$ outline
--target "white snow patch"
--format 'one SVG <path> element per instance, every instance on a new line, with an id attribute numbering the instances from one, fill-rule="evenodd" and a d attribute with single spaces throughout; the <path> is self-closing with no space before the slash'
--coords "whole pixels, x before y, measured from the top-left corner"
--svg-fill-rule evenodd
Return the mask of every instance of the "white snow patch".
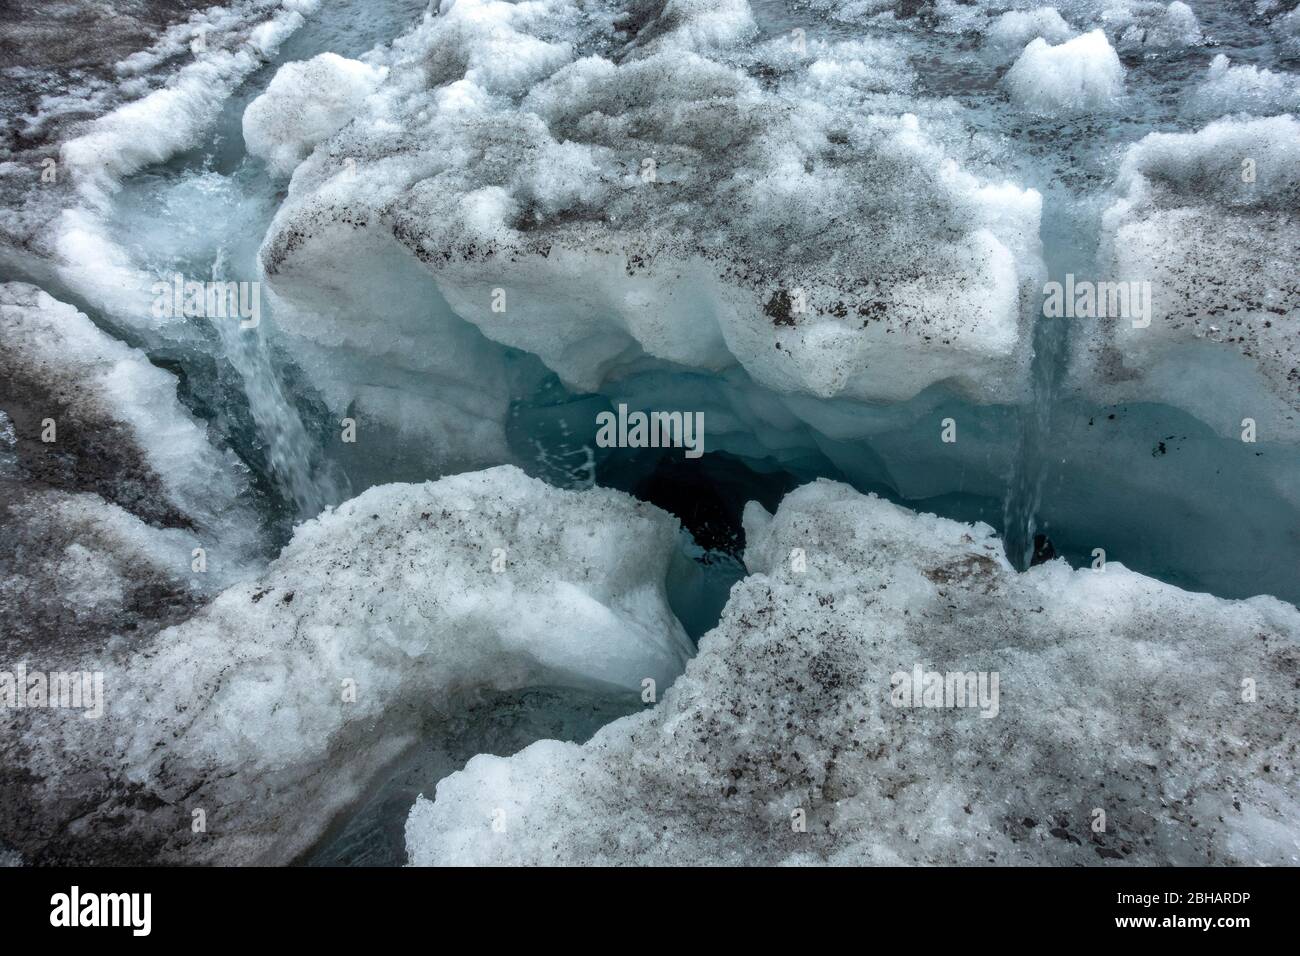
<path id="1" fill-rule="evenodd" d="M 1124 92 L 1124 69 L 1103 31 L 1095 30 L 1055 46 L 1040 37 L 1030 42 L 1004 78 L 1013 100 L 1023 110 L 1045 116 L 1062 116 L 1113 109 Z"/>
<path id="2" fill-rule="evenodd" d="M 287 64 L 279 69 L 264 93 L 250 103 L 243 116 L 243 133 L 248 151 L 253 155 L 265 159 L 274 171 L 288 176 L 317 144 L 343 127 L 359 109 L 364 99 L 381 83 L 388 70 L 330 53 L 323 53 L 307 61 Z"/>

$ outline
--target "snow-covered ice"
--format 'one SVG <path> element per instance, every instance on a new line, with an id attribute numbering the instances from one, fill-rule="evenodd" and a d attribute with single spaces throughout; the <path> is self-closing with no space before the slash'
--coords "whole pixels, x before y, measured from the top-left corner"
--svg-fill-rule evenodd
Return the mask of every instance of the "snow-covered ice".
<path id="1" fill-rule="evenodd" d="M 205 426 L 177 401 L 177 377 L 151 364 L 145 354 L 104 333 L 76 309 L 25 283 L 0 284 L 0 392 L 8 419 L 19 425 L 18 474 L 24 485 L 92 493 L 158 525 L 185 528 L 200 535 L 213 553 L 213 574 L 223 581 L 252 556 L 256 519 L 250 506 L 247 468 L 231 453 L 213 447 Z"/>
<path id="2" fill-rule="evenodd" d="M 902 401 L 945 379 L 986 400 L 1024 393 L 1027 328 L 1019 296 L 1038 271 L 1039 194 L 965 171 L 943 146 L 944 132 L 916 114 L 876 115 L 863 110 L 905 80 L 906 70 L 881 71 L 877 57 L 903 55 L 879 46 L 812 46 L 809 78 L 760 83 L 745 69 L 767 49 L 740 42 L 751 34 L 746 4 L 676 4 L 658 20 L 598 33 L 570 0 L 517 5 L 487 0 L 460 0 L 395 44 L 386 62 L 391 75 L 348 126 L 301 165 L 261 252 L 270 285 L 287 300 L 304 284 L 319 287 L 361 276 L 381 270 L 370 235 L 393 236 L 429 270 L 448 306 L 490 339 L 539 355 L 568 385 L 590 390 L 647 359 L 714 371 L 738 364 L 763 385 L 780 392 Z M 293 330 L 311 340 L 315 331 L 305 322 Z"/>
<path id="3" fill-rule="evenodd" d="M 75 817 L 90 846 L 138 841 L 131 858 L 195 862 L 288 862 L 307 850 L 336 814 L 362 796 L 377 773 L 479 692 L 541 685 L 642 692 L 644 680 L 666 688 L 681 670 L 692 646 L 666 604 L 665 578 L 676 547 L 677 521 L 658 509 L 606 488 L 579 493 L 557 490 L 506 467 L 421 484 L 380 486 L 300 527 L 289 545 L 256 581 L 233 586 L 181 625 L 164 630 L 143 646 L 101 658 L 82 656 L 82 669 L 104 669 L 108 710 L 102 720 L 86 720 L 78 713 L 5 711 L 5 765 L 23 768 L 30 783 L 6 790 L 0 802 L 0 832 L 29 859 L 62 860 L 69 848 L 49 843 L 46 834 Z M 188 824 L 193 809 L 207 809 L 208 835 L 196 837 Z M 129 806 L 153 806 L 115 827 L 106 823 Z M 81 782 L 66 800 L 51 799 L 73 775 Z"/>
<path id="4" fill-rule="evenodd" d="M 735 588 L 718 627 L 701 640 L 699 653 L 656 709 L 617 720 L 584 745 L 540 741 L 512 757 L 478 756 L 415 804 L 406 827 L 412 864 L 655 865 L 814 864 L 1293 864 L 1300 858 L 1300 813 L 1296 793 L 1297 702 L 1294 693 L 1300 612 L 1269 597 L 1236 603 L 1178 590 L 1113 564 L 1077 571 L 1055 561 L 1019 575 L 1009 567 L 990 528 L 921 515 L 825 480 L 793 491 L 773 517 L 754 504 L 746 511 L 748 577 Z M 916 669 L 997 676 L 996 694 L 963 708 L 899 707 L 890 692 Z"/>
<path id="5" fill-rule="evenodd" d="M 1244 417 L 1254 420 L 1262 437 L 1294 443 L 1300 436 L 1300 398 L 1298 394 L 1300 294 L 1296 284 L 1297 250 L 1300 244 L 1300 123 L 1289 114 L 1273 117 L 1217 120 L 1192 133 L 1152 133 L 1128 149 L 1118 176 L 1119 195 L 1103 215 L 1102 248 L 1114 279 L 1151 283 L 1153 308 L 1149 325 L 1116 316 L 1092 326 L 1074 354 L 1074 373 L 1107 402 L 1143 400 L 1179 405 L 1225 435 L 1239 435 Z M 1223 385 L 1207 388 L 1218 377 Z"/>
<path id="6" fill-rule="evenodd" d="M 249 153 L 265 159 L 281 175 L 289 175 L 317 144 L 343 127 L 360 108 L 365 97 L 374 91 L 385 76 L 386 70 L 324 52 L 306 63 L 289 63 L 279 70 L 265 92 L 249 105 L 243 116 L 243 134 Z"/>

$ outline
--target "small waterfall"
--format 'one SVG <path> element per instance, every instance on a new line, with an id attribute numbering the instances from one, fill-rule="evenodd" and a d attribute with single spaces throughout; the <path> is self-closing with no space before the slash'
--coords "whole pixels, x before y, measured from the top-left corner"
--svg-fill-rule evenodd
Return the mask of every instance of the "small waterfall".
<path id="1" fill-rule="evenodd" d="M 1018 450 L 1004 500 L 1003 529 L 1006 553 L 1013 566 L 1023 571 L 1033 563 L 1044 487 L 1051 464 L 1052 428 L 1061 368 L 1065 360 L 1068 332 L 1064 319 L 1043 319 L 1040 296 L 1034 296 L 1035 316 L 1031 403 L 1022 416 Z"/>
<path id="2" fill-rule="evenodd" d="M 1044 531 L 1041 515 L 1048 476 L 1053 468 L 1058 439 L 1054 432 L 1061 402 L 1060 387 L 1068 357 L 1070 334 L 1069 319 L 1045 317 L 1043 308 L 1044 294 L 1041 288 L 1029 297 L 1034 325 L 1031 391 L 1031 404 L 1023 411 L 1017 452 L 1003 501 L 1003 533 L 1007 557 L 1020 571 L 1032 566 L 1039 547 L 1036 537 Z M 1063 191 L 1042 188 L 1044 199 L 1042 222 L 1043 253 L 1047 269 L 1046 279 L 1062 281 L 1068 272 L 1080 273 L 1080 263 L 1090 263 L 1095 253 L 1094 244 L 1097 226 L 1091 214 L 1080 209 L 1078 198 Z"/>
<path id="3" fill-rule="evenodd" d="M 285 393 L 273 363 L 267 337 L 270 327 L 263 316 L 257 327 L 241 328 L 238 321 L 229 319 L 212 322 L 221 338 L 225 355 L 242 379 L 250 412 L 260 435 L 267 446 L 267 459 L 273 476 L 287 500 L 292 502 L 300 519 L 314 517 L 326 507 L 342 501 L 346 493 L 329 469 L 313 466 L 316 448 L 293 405 Z M 219 251 L 210 271 L 212 281 L 228 281 L 226 252 L 223 246 Z"/>

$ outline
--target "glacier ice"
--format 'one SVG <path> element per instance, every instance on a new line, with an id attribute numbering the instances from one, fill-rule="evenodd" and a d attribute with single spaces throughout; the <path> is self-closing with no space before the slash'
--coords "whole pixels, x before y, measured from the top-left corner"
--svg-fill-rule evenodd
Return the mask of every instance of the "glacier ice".
<path id="1" fill-rule="evenodd" d="M 1148 281 L 1154 289 L 1155 311 L 1149 326 L 1113 317 L 1085 326 L 1082 346 L 1074 351 L 1073 375 L 1109 402 L 1140 400 L 1164 402 L 1186 408 L 1224 435 L 1238 436 L 1247 417 L 1255 422 L 1262 437 L 1294 443 L 1300 435 L 1300 399 L 1295 395 L 1299 344 L 1294 333 L 1300 302 L 1295 283 L 1296 249 L 1300 247 L 1300 124 L 1290 114 L 1267 118 L 1221 119 L 1193 133 L 1151 133 L 1129 148 L 1118 175 L 1118 196 L 1103 215 L 1102 252 L 1115 279 Z"/>
<path id="2" fill-rule="evenodd" d="M 1013 55 L 1018 55 L 1031 40 L 1040 38 L 1053 45 L 1061 44 L 1075 35 L 1075 31 L 1054 7 L 1047 6 L 1028 10 L 1009 10 L 999 15 L 988 27 L 987 38 L 990 45 Z"/>
<path id="3" fill-rule="evenodd" d="M 92 493 L 47 489 L 17 493 L 8 482 L 0 482 L 7 506 L 0 522 L 7 546 L 0 558 L 0 611 L 6 623 L 0 650 L 9 661 L 37 655 L 44 662 L 76 663 L 86 647 L 100 647 L 124 636 L 134 639 L 185 619 L 201 604 L 220 581 L 238 575 L 215 549 L 210 579 L 192 573 L 195 550 L 207 543 L 188 529 L 153 525 L 117 504 Z"/>
<path id="4" fill-rule="evenodd" d="M 562 0 L 526 5 L 460 0 L 396 43 L 387 61 L 390 76 L 350 124 L 301 165 L 261 251 L 264 273 L 278 295 L 290 300 L 301 285 L 325 283 L 319 266 L 376 232 L 394 237 L 429 270 L 449 307 L 491 339 L 538 355 L 572 387 L 590 390 L 646 358 L 715 371 L 739 364 L 761 384 L 782 392 L 904 401 L 941 379 L 987 399 L 1024 393 L 1027 326 L 1021 308 L 1022 285 L 1038 272 L 1038 194 L 965 172 L 919 116 L 864 116 L 859 107 L 903 75 L 880 70 L 851 45 L 825 51 L 825 69 L 811 71 L 818 83 L 762 85 L 733 62 L 757 55 L 736 39 L 747 35 L 745 5 L 670 4 L 656 20 L 602 36 Z M 378 261 L 363 254 L 350 259 L 353 276 L 375 270 Z"/>
<path id="5" fill-rule="evenodd" d="M 149 287 L 154 278 L 139 268 L 104 218 L 124 177 L 170 159 L 193 147 L 216 126 L 223 108 L 238 87 L 270 58 L 315 9 L 320 0 L 242 0 L 226 7 L 216 6 L 188 15 L 183 6 L 160 15 L 173 21 L 150 46 L 116 61 L 117 46 L 109 42 L 88 70 L 73 69 L 40 98 L 36 116 L 14 116 L 24 126 L 0 164 L 0 187 L 7 204 L 0 225 L 6 241 L 0 249 L 0 258 L 47 287 L 55 282 L 96 307 L 115 313 L 120 322 L 148 325 Z M 102 25 L 106 34 L 123 29 L 123 22 Z"/>
<path id="6" fill-rule="evenodd" d="M 136 646 L 99 655 L 81 649 L 82 669 L 103 669 L 109 709 L 99 722 L 62 712 L 4 711 L 4 763 L 23 772 L 0 796 L 0 831 L 27 859 L 126 858 L 197 862 L 286 862 L 305 852 L 337 813 L 362 796 L 373 777 L 480 692 L 541 685 L 642 692 L 644 680 L 665 688 L 682 669 L 692 646 L 667 605 L 664 582 L 676 546 L 677 523 L 663 511 L 611 490 L 560 491 L 506 466 L 423 484 L 379 486 L 299 527 L 290 543 L 259 579 L 229 587 L 190 619 Z M 73 821 L 82 843 L 63 844 L 50 838 Z M 196 836 L 189 826 L 193 810 L 206 810 L 207 833 Z"/>
<path id="7" fill-rule="evenodd" d="M 210 443 L 206 428 L 178 402 L 176 376 L 151 364 L 144 354 L 103 333 L 83 314 L 29 284 L 0 283 L 0 479 L 0 603 L 0 653 L 8 664 L 28 658 L 76 667 L 83 652 L 144 640 L 161 628 L 184 620 L 220 589 L 252 573 L 262 550 L 247 468 L 231 453 Z"/>
<path id="8" fill-rule="evenodd" d="M 1253 761 L 1290 738 L 1271 688 L 1293 668 L 1294 610 L 1259 594 L 1300 601 L 1295 359 L 1296 13 L 1277 3 L 1134 0 L 764 0 L 380 0 L 362 5 L 236 0 L 220 8 L 133 0 L 107 21 L 99 4 L 15 2 L 23 16 L 0 18 L 0 280 L 0 331 L 0 662 L 105 668 L 123 696 L 103 724 L 52 714 L 5 715 L 5 759 L 24 774 L 0 789 L 0 859 L 21 861 L 395 861 L 409 804 L 478 752 L 481 759 L 412 817 L 411 850 L 420 861 L 537 859 L 552 851 L 622 863 L 655 826 L 679 831 L 648 855 L 783 861 L 1282 862 L 1295 856 L 1290 764 Z M 907 737 L 937 715 L 878 707 L 887 653 L 930 666 L 1002 669 L 1003 709 L 947 735 Z M 150 310 L 154 282 L 172 277 L 263 282 L 258 334 Z M 704 415 L 705 456 L 594 447 L 599 413 L 620 406 Z M 1045 281 L 1150 282 L 1151 322 L 1043 314 Z M 598 725 L 641 709 L 636 673 L 653 675 L 661 694 L 734 592 L 729 610 L 670 699 L 578 748 L 553 743 L 507 758 L 540 737 L 585 740 Z M 1190 714 L 1197 674 L 1224 690 L 1236 656 L 1263 690 L 1248 728 L 1215 703 Z M 576 785 L 551 769 L 596 773 L 600 826 L 584 836 L 554 817 Z M 630 758 L 625 735 L 677 734 L 698 711 L 737 727 L 698 747 L 688 736 Z M 982 778 L 961 761 L 1007 723 L 1023 747 Z M 1075 778 L 1103 781 L 1128 800 L 1100 834 Z M 628 804 L 664 768 L 687 771 L 651 813 Z M 421 527 L 448 498 L 475 503 L 462 532 Z M 853 734 L 860 716 L 894 749 L 835 752 Z M 827 476 L 960 523 L 907 514 L 817 478 Z M 673 513 L 683 525 L 614 491 L 549 492 L 501 463 L 567 488 L 616 488 Z M 478 845 L 479 813 L 505 810 L 507 843 Z M 583 557 L 531 572 L 571 532 Z M 221 805 L 204 840 L 189 834 L 186 811 Z M 779 681 L 723 712 L 775 660 Z M 808 719 L 792 744 L 774 720 L 792 708 Z M 68 9 L 81 9 L 98 43 L 68 30 Z M 521 807 L 556 831 L 512 830 Z M 354 704 L 337 696 L 345 662 L 360 692 Z M 798 591 L 811 579 L 847 620 Z M 891 551 L 884 559 L 843 536 L 853 530 Z M 805 810 L 808 842 L 789 831 L 791 809 Z M 781 576 L 799 547 L 814 570 Z M 733 778 L 738 753 L 766 769 Z M 749 748 L 784 745 L 770 767 Z M 756 637 L 737 622 L 778 618 Z M 52 410 L 60 441 L 38 440 Z M 509 532 L 537 545 L 487 544 Z M 511 783 L 525 763 L 544 777 Z"/>
<path id="9" fill-rule="evenodd" d="M 823 480 L 790 493 L 773 516 L 752 504 L 746 513 L 748 577 L 736 586 L 718 627 L 702 638 L 698 655 L 656 708 L 615 721 L 582 745 L 542 741 L 511 757 L 477 756 L 412 808 L 406 831 L 411 864 L 1099 864 L 1112 860 L 1144 864 L 1294 864 L 1300 855 L 1296 789 L 1296 676 L 1300 613 L 1271 597 L 1235 603 L 1181 591 L 1111 563 L 1096 571 L 1053 562 L 1016 574 L 990 529 L 919 514 Z M 998 705 L 990 718 L 976 708 L 902 708 L 891 699 L 892 676 L 915 669 L 997 675 Z"/>
<path id="10" fill-rule="evenodd" d="M 1177 48 L 1202 44 L 1204 40 L 1199 21 L 1194 11 L 1181 0 L 1174 0 L 1166 6 L 1139 0 L 1129 5 L 1121 15 L 1111 19 L 1115 24 L 1124 28 L 1119 38 L 1120 48 L 1140 48 L 1144 49 Z"/>
<path id="11" fill-rule="evenodd" d="M 238 11 L 214 9 L 221 16 L 216 24 L 187 24 L 185 31 L 196 60 L 175 73 L 167 85 L 93 120 L 84 132 L 62 145 L 61 160 L 73 170 L 79 188 L 95 198 L 98 191 L 112 188 L 122 177 L 145 166 L 155 164 L 192 145 L 215 119 L 223 101 L 230 96 L 237 84 L 265 60 L 287 36 L 303 24 L 303 13 L 313 11 L 319 0 L 285 0 L 280 4 L 263 5 L 271 16 L 263 20 L 245 21 Z M 119 72 L 134 73 L 153 62 L 153 56 L 129 58 L 119 65 Z M 202 45 L 196 45 L 196 36 L 203 36 Z"/>
<path id="12" fill-rule="evenodd" d="M 214 579 L 228 581 L 255 552 L 255 516 L 250 506 L 247 469 L 231 452 L 218 450 L 209 441 L 207 428 L 177 402 L 175 376 L 151 364 L 145 354 L 100 331 L 82 312 L 23 282 L 0 284 L 0 402 L 19 433 L 16 478 L 22 490 L 39 488 L 91 493 L 158 526 L 184 528 L 201 536 L 211 552 Z"/>
<path id="13" fill-rule="evenodd" d="M 1244 112 L 1262 116 L 1283 113 L 1293 113 L 1300 108 L 1300 79 L 1292 74 L 1280 73 L 1248 64 L 1234 65 L 1225 54 L 1217 54 L 1209 66 L 1206 77 L 1196 89 L 1189 107 L 1189 112 L 1211 118 Z"/>

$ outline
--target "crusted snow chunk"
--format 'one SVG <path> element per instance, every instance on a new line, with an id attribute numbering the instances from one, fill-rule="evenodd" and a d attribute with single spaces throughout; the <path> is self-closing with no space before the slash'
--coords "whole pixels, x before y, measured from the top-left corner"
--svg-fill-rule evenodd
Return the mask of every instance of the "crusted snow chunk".
<path id="1" fill-rule="evenodd" d="M 248 152 L 265 160 L 280 175 L 289 175 L 297 165 L 318 143 L 336 132 L 352 119 L 366 97 L 375 90 L 386 74 L 386 69 L 323 52 L 309 61 L 282 66 L 264 92 L 249 104 L 243 116 L 243 133 Z"/>
<path id="2" fill-rule="evenodd" d="M 1277 15 L 1272 23 L 1273 29 L 1279 37 L 1283 47 L 1291 56 L 1300 55 L 1300 6 L 1282 14 Z"/>
<path id="3" fill-rule="evenodd" d="M 1144 49 L 1181 48 L 1200 45 L 1204 40 L 1196 14 L 1186 3 L 1176 0 L 1163 7 L 1159 3 L 1137 1 L 1122 6 L 1117 10 L 1103 12 L 1103 20 L 1122 26 L 1116 45 L 1121 49 Z"/>
<path id="4" fill-rule="evenodd" d="M 1244 417 L 1254 419 L 1259 440 L 1300 440 L 1300 287 L 1297 283 L 1297 250 L 1300 246 L 1300 126 L 1291 115 L 1259 119 L 1223 119 L 1190 134 L 1151 134 L 1129 149 L 1119 175 L 1120 196 L 1103 216 L 1103 260 L 1112 279 L 1150 284 L 1152 310 L 1148 320 L 1110 317 L 1085 326 L 1084 345 L 1075 351 L 1074 376 L 1080 385 L 1108 401 L 1159 400 L 1187 409 L 1222 434 L 1238 437 Z"/>
<path id="5" fill-rule="evenodd" d="M 1152 133 L 1130 147 L 1119 175 L 1119 187 L 1127 193 L 1121 213 L 1139 207 L 1171 208 L 1200 202 L 1232 209 L 1296 209 L 1300 204 L 1300 123 L 1291 115 L 1245 120 L 1225 119 L 1212 123 L 1194 133 Z"/>
<path id="6" fill-rule="evenodd" d="M 206 429 L 176 401 L 176 376 L 151 364 L 144 353 L 102 333 L 85 315 L 28 283 L 0 284 L 0 404 L 18 426 L 17 445 L 23 478 L 41 485 L 75 491 L 91 491 L 155 524 L 194 529 L 239 553 L 250 545 L 252 517 L 240 498 L 248 493 L 246 469 L 230 451 L 219 451 L 208 442 Z"/>
<path id="7" fill-rule="evenodd" d="M 781 57 L 772 44 L 741 41 L 748 31 L 718 27 L 710 4 L 638 3 L 628 11 L 607 2 L 581 16 L 572 0 L 520 4 L 459 0 L 392 46 L 389 78 L 348 125 L 303 162 L 262 248 L 262 266 L 277 295 L 291 301 L 312 283 L 322 256 L 341 263 L 333 285 L 373 262 L 349 264 L 341 249 L 365 234 L 395 237 L 425 265 L 451 309 L 497 342 L 537 354 L 572 387 L 589 390 L 648 360 L 716 371 L 739 364 L 762 384 L 785 391 L 876 400 L 906 399 L 941 380 L 988 401 L 1018 396 L 1025 386 L 1028 322 L 1020 294 L 1040 269 L 1038 193 L 974 176 L 943 145 L 943 121 L 898 109 L 912 78 L 903 53 L 885 42 L 810 43 L 807 57 Z M 294 331 L 314 337 L 306 319 Z"/>
<path id="8" fill-rule="evenodd" d="M 736 586 L 718 627 L 702 638 L 698 655 L 656 708 L 611 723 L 583 746 L 542 741 L 509 758 L 478 756 L 415 804 L 406 825 L 412 864 L 1103 864 L 1294 864 L 1300 857 L 1295 681 L 1300 663 L 1300 612 L 1270 597 L 1234 602 L 1178 590 L 1110 563 L 1100 572 L 1053 562 L 1016 574 L 989 529 L 915 513 L 823 480 L 789 494 L 773 518 L 752 503 L 746 511 L 748 577 Z M 926 672 L 970 676 L 932 685 Z"/>
<path id="9" fill-rule="evenodd" d="M 1113 108 L 1124 91 L 1124 68 L 1102 29 L 1093 31 L 1055 46 L 1040 37 L 1029 42 L 1004 79 L 1013 100 L 1021 109 L 1046 116 L 1067 115 Z"/>
<path id="10" fill-rule="evenodd" d="M 992 47 L 1006 53 L 1022 51 L 1027 42 L 1040 37 L 1050 44 L 1061 44 L 1075 36 L 1075 31 L 1054 7 L 1041 7 L 1031 10 L 1010 10 L 1000 15 L 989 26 L 985 41 Z"/>
<path id="11" fill-rule="evenodd" d="M 1213 117 L 1244 112 L 1259 115 L 1267 115 L 1300 109 L 1300 78 L 1293 74 L 1275 72 L 1252 65 L 1232 66 L 1228 56 L 1219 53 L 1211 63 L 1206 78 L 1196 89 L 1189 104 L 1189 111 L 1202 116 Z"/>
<path id="12" fill-rule="evenodd" d="M 363 791 L 373 774 L 437 727 L 440 716 L 483 690 L 541 685 L 640 691 L 647 677 L 662 690 L 679 674 L 691 645 L 667 604 L 664 581 L 676 546 L 678 523 L 663 511 L 611 489 L 565 493 L 506 467 L 421 484 L 379 486 L 305 524 L 259 581 L 230 588 L 187 622 L 162 632 L 141 650 L 82 669 L 104 669 L 108 711 L 101 720 L 24 711 L 25 733 L 0 733 L 6 766 L 22 767 L 26 790 L 0 798 L 0 829 L 28 859 L 102 858 L 117 840 L 135 844 L 127 859 L 273 863 L 294 859 Z M 207 834 L 195 836 L 189 825 L 192 808 L 207 808 Z M 68 774 L 77 775 L 76 795 L 53 801 L 48 794 L 68 791 Z M 69 835 L 58 835 L 62 814 L 79 821 Z"/>

